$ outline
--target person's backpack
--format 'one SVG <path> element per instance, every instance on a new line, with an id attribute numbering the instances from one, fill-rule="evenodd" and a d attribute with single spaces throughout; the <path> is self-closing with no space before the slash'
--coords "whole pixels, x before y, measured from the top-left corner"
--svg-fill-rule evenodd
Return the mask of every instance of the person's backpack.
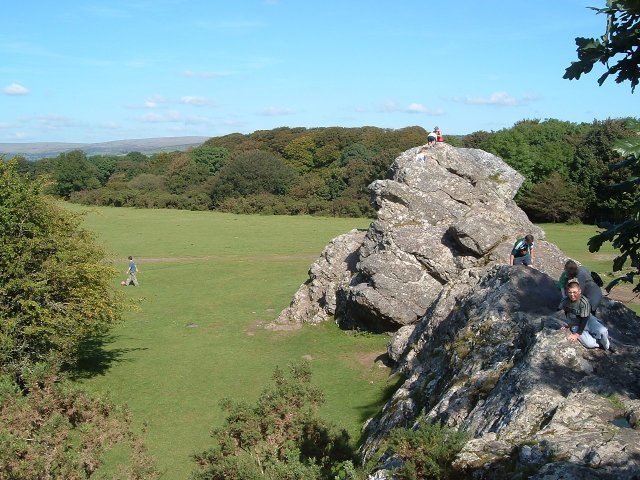
<path id="1" fill-rule="evenodd" d="M 593 271 L 591 272 L 591 276 L 594 282 L 600 287 L 601 287 L 605 284 L 599 274 Z"/>
<path id="2" fill-rule="evenodd" d="M 519 257 L 527 255 L 529 250 L 529 246 L 523 238 L 522 240 L 520 240 L 516 246 L 517 256 Z"/>

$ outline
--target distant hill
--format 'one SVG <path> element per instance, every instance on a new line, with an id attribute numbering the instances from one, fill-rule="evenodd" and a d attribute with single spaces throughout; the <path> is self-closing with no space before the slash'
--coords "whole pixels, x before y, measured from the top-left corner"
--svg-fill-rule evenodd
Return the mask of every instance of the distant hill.
<path id="1" fill-rule="evenodd" d="M 136 151 L 145 154 L 156 153 L 162 151 L 179 151 L 200 145 L 210 138 L 209 137 L 191 136 L 183 137 L 168 137 L 120 140 L 100 143 L 65 143 L 47 142 L 25 143 L 0 143 L 0 156 L 10 158 L 19 154 L 30 160 L 35 160 L 48 157 L 54 157 L 62 153 L 74 150 L 83 150 L 88 156 L 95 155 L 122 155 Z"/>

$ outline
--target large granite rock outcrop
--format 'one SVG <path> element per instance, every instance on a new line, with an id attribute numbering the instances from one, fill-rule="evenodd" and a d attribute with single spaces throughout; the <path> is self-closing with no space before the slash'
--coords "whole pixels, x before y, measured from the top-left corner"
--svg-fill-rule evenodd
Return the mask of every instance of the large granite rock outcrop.
<path id="1" fill-rule="evenodd" d="M 566 258 L 556 246 L 543 241 L 544 233 L 530 222 L 512 200 L 523 179 L 497 157 L 481 151 L 441 145 L 431 148 L 414 148 L 397 157 L 386 178 L 369 185 L 379 214 L 366 232 L 352 231 L 332 241 L 310 270 L 310 277 L 275 324 L 276 328 L 321 321 L 333 315 L 341 326 L 393 333 L 387 353 L 404 380 L 377 417 L 367 422 L 361 455 L 365 463 L 386 451 L 386 440 L 395 427 L 419 427 L 419 417 L 468 432 L 470 439 L 454 462 L 457 478 L 485 479 L 530 478 L 538 480 L 565 479 L 640 479 L 640 347 L 637 341 L 640 319 L 621 304 L 605 299 L 598 311 L 619 350 L 614 354 L 588 349 L 569 339 L 557 309 L 561 297 L 554 283 Z M 535 268 L 505 266 L 515 238 L 531 232 L 536 237 Z M 404 461 L 389 452 L 384 454 L 370 480 L 393 479 L 393 468 Z"/>
<path id="2" fill-rule="evenodd" d="M 352 232 L 334 240 L 310 270 L 310 278 L 296 294 L 290 307 L 281 314 L 275 325 L 298 325 L 304 322 L 316 323 L 333 315 L 343 327 L 392 332 L 404 326 L 416 324 L 447 284 L 469 280 L 469 270 L 486 269 L 496 264 L 506 263 L 515 239 L 531 232 L 536 238 L 536 268 L 557 275 L 561 270 L 565 257 L 555 246 L 544 241 L 544 232 L 532 224 L 512 200 L 523 180 L 522 176 L 497 157 L 481 150 L 458 148 L 443 144 L 431 148 L 419 147 L 406 151 L 395 160 L 389 171 L 387 179 L 375 181 L 369 186 L 378 216 L 366 232 Z"/>
<path id="3" fill-rule="evenodd" d="M 392 428 L 413 426 L 419 416 L 468 432 L 471 437 L 454 464 L 460 478 L 489 479 L 501 478 L 568 479 L 640 479 L 640 347 L 637 341 L 640 319 L 622 304 L 605 299 L 598 313 L 605 323 L 618 350 L 615 354 L 586 349 L 577 342 L 568 340 L 563 317 L 556 312 L 560 297 L 552 278 L 541 272 L 525 267 L 495 266 L 484 274 L 473 286 L 461 283 L 448 285 L 415 328 L 398 357 L 399 368 L 407 377 L 377 418 L 367 423 L 365 440 L 361 454 L 366 461 L 383 448 Z M 385 471 L 385 465 L 398 464 L 398 458 L 385 457 L 373 479 L 393 478 L 393 471 Z"/>

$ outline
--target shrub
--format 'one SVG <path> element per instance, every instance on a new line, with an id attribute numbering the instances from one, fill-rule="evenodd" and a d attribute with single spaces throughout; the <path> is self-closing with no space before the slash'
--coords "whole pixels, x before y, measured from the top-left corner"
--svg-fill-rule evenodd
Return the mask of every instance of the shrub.
<path id="1" fill-rule="evenodd" d="M 7 375 L 0 376 L 0 478 L 19 480 L 58 478 L 71 480 L 92 478 L 103 462 L 104 454 L 117 444 L 125 447 L 129 454 L 127 464 L 121 466 L 116 478 L 137 480 L 158 478 L 157 471 L 140 438 L 132 433 L 129 412 L 103 399 L 91 396 L 59 377 L 55 371 L 44 364 L 37 364 L 24 371 L 24 383 L 21 387 Z"/>
<path id="2" fill-rule="evenodd" d="M 416 428 L 398 428 L 392 432 L 388 445 L 392 453 L 403 461 L 403 466 L 393 470 L 393 476 L 399 480 L 443 480 L 456 477 L 451 468 L 451 464 L 466 442 L 467 436 L 464 432 L 459 432 L 441 424 L 429 422 L 421 418 Z"/>
<path id="3" fill-rule="evenodd" d="M 353 452 L 349 444 L 348 434 L 344 430 L 337 434 L 333 428 L 315 415 L 323 400 L 322 392 L 310 385 L 311 372 L 308 364 L 302 363 L 291 367 L 288 377 L 278 368 L 273 375 L 274 385 L 265 389 L 253 407 L 244 402 L 223 401 L 222 405 L 227 414 L 223 426 L 213 431 L 214 444 L 212 448 L 193 457 L 200 468 L 193 475 L 193 479 L 204 480 L 290 479 L 295 480 L 333 479 L 340 464 L 353 459 Z"/>

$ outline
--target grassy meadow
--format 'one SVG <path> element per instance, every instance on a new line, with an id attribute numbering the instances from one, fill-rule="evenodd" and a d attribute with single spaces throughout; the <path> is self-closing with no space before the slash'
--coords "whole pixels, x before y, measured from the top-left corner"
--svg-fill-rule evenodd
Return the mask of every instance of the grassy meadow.
<path id="1" fill-rule="evenodd" d="M 399 378 L 389 377 L 390 371 L 374 361 L 386 349 L 387 336 L 349 335 L 339 330 L 332 321 L 295 331 L 271 332 L 261 326 L 275 319 L 307 276 L 308 268 L 330 239 L 353 228 L 366 228 L 370 222 L 366 219 L 272 216 L 246 216 L 208 212 L 78 207 L 70 204 L 67 208 L 85 213 L 84 226 L 93 232 L 121 273 L 112 284 L 138 303 L 138 310 L 127 313 L 125 322 L 117 326 L 101 344 L 87 347 L 86 356 L 75 378 L 91 391 L 107 392 L 115 402 L 128 404 L 137 426 L 146 432 L 147 443 L 166 479 L 186 479 L 194 467 L 190 455 L 209 447 L 209 431 L 224 419 L 219 404 L 222 397 L 253 402 L 268 382 L 276 366 L 285 367 L 293 361 L 307 359 L 311 361 L 314 383 L 324 391 L 327 399 L 320 415 L 347 429 L 357 443 L 362 422 L 376 413 Z M 566 253 L 600 272 L 609 272 L 613 250 L 589 255 L 585 241 L 596 230 L 590 226 L 543 225 L 549 240 L 560 245 Z M 140 270 L 140 287 L 119 287 L 119 281 L 125 278 L 128 254 L 134 257 Z"/>
<path id="2" fill-rule="evenodd" d="M 185 479 L 194 466 L 189 455 L 207 448 L 210 429 L 220 424 L 224 416 L 218 404 L 223 397 L 253 402 L 270 380 L 276 365 L 285 368 L 293 361 L 310 359 L 314 383 L 324 391 L 327 399 L 320 415 L 347 429 L 357 442 L 362 422 L 376 413 L 396 378 L 389 377 L 389 370 L 376 364 L 375 358 L 386 351 L 386 336 L 347 335 L 330 322 L 296 331 L 272 332 L 260 327 L 275 319 L 307 276 L 308 268 L 330 239 L 353 228 L 367 228 L 369 220 L 309 217 L 261 216 L 242 216 L 209 212 L 68 207 L 85 212 L 84 226 L 92 230 L 122 273 L 112 284 L 133 299 L 140 299 L 138 311 L 130 312 L 124 323 L 116 327 L 103 344 L 88 349 L 77 378 L 89 390 L 108 393 L 117 403 L 127 403 L 139 428 L 145 427 L 149 448 L 167 479 Z M 138 261 L 140 287 L 119 288 L 119 281 L 125 278 L 128 254 Z"/>

